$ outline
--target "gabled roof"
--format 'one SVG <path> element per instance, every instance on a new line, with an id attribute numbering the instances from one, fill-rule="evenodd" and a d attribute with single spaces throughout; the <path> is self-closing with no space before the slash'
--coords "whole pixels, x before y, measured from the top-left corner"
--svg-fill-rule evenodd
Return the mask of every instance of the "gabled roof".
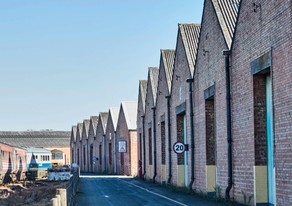
<path id="1" fill-rule="evenodd" d="M 76 138 L 77 126 L 72 126 L 71 132 L 71 136 L 70 141 L 72 142 L 76 142 Z"/>
<path id="2" fill-rule="evenodd" d="M 98 120 L 98 116 L 91 116 L 90 119 L 90 128 L 88 128 L 93 130 L 93 135 L 96 136 L 96 131 Z"/>
<path id="3" fill-rule="evenodd" d="M 71 132 L 69 131 L 49 131 L 43 130 L 45 131 L 16 131 L 18 132 L 12 131 L 1 131 L 0 134 L 0 142 L 2 142 L 11 145 L 21 147 L 41 147 L 45 148 L 60 147 L 70 147 L 70 138 Z"/>
<path id="4" fill-rule="evenodd" d="M 191 76 L 193 76 L 194 71 L 195 67 L 195 63 L 198 45 L 199 40 L 200 26 L 199 24 L 180 24 L 178 25 L 180 34 L 181 34 L 182 40 L 185 50 L 190 71 Z"/>
<path id="5" fill-rule="evenodd" d="M 83 123 L 78 123 L 77 125 L 76 140 L 76 141 L 80 141 L 82 137 Z"/>
<path id="6" fill-rule="evenodd" d="M 90 120 L 87 120 L 87 119 L 83 121 L 83 126 L 82 138 L 83 140 L 83 138 L 88 139 L 89 129 Z"/>
<path id="7" fill-rule="evenodd" d="M 238 13 L 239 8 L 240 0 L 212 0 L 213 5 L 215 9 L 218 19 L 219 22 L 224 36 L 228 47 L 230 50 L 232 42 Z"/>
<path id="8" fill-rule="evenodd" d="M 156 67 L 149 67 L 148 70 L 148 79 L 147 84 L 151 84 L 150 85 L 152 91 L 153 101 L 152 106 L 155 106 L 157 90 L 158 80 L 159 69 Z M 146 95 L 148 95 L 149 90 L 148 92 L 147 90 Z"/>
<path id="9" fill-rule="evenodd" d="M 166 78 L 168 89 L 169 94 L 170 94 L 171 88 L 172 79 L 173 73 L 174 64 L 175 50 L 169 50 L 171 49 L 165 50 L 161 50 L 161 58 L 163 62 L 164 66 L 164 67 Z"/>
<path id="10" fill-rule="evenodd" d="M 128 125 L 128 130 L 137 130 L 137 120 L 136 122 L 137 114 L 137 102 L 135 101 L 125 101 L 121 103 L 121 109 L 123 109 L 126 121 L 127 127 Z M 121 113 L 121 110 L 120 111 Z"/>
<path id="11" fill-rule="evenodd" d="M 145 112 L 145 102 L 146 98 L 147 84 L 147 80 L 139 80 L 139 87 L 138 102 L 140 97 L 141 99 L 141 100 L 143 111 L 143 115 Z"/>
<path id="12" fill-rule="evenodd" d="M 113 122 L 114 130 L 116 131 L 117 124 L 119 112 L 119 108 L 117 107 L 111 107 L 109 110 L 109 114 Z M 109 116 L 108 119 L 109 121 Z"/>
<path id="13" fill-rule="evenodd" d="M 104 133 L 106 129 L 106 126 L 108 117 L 108 113 L 106 112 L 101 112 L 99 113 L 99 117 L 98 126 L 96 127 L 101 126 L 103 130 Z"/>

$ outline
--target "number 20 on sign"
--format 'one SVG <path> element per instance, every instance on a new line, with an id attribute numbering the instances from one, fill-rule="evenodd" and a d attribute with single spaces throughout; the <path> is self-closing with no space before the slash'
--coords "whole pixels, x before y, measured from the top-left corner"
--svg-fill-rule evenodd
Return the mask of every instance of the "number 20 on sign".
<path id="1" fill-rule="evenodd" d="M 185 147 L 184 143 L 180 142 L 176 142 L 175 144 L 174 142 L 173 148 L 174 152 L 178 154 L 180 154 L 184 152 L 185 151 Z"/>

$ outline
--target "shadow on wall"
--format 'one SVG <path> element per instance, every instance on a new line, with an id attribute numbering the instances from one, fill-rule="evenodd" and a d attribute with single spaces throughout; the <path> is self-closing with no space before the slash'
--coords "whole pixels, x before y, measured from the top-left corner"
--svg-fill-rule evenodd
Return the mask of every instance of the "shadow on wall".
<path id="1" fill-rule="evenodd" d="M 20 180 L 22 176 L 23 168 L 23 164 L 21 156 L 20 158 L 18 166 L 19 164 L 19 168 L 18 168 L 16 176 L 17 180 Z"/>
<path id="2" fill-rule="evenodd" d="M 3 183 L 5 184 L 11 182 L 11 178 L 12 166 L 11 157 L 9 152 L 8 164 L 7 165 L 7 170 L 4 176 Z"/>
<path id="3" fill-rule="evenodd" d="M 27 178 L 30 179 L 35 179 L 37 177 L 38 169 L 38 165 L 36 160 L 37 156 L 32 153 L 31 158 L 29 165 L 29 167 L 27 173 Z"/>

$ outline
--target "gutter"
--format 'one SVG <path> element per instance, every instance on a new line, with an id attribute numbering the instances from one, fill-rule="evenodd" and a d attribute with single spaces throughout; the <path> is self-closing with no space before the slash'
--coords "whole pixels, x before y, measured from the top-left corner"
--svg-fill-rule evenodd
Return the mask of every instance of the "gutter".
<path id="1" fill-rule="evenodd" d="M 232 162 L 232 140 L 231 121 L 231 105 L 230 86 L 230 59 L 231 51 L 229 50 L 225 50 L 224 49 L 223 54 L 225 58 L 225 65 L 226 85 L 226 99 L 227 119 L 227 132 L 228 152 L 228 185 L 225 192 L 225 198 L 228 200 L 230 200 L 230 192 L 232 188 L 233 183 L 232 178 L 233 180 L 232 167 L 233 167 Z"/>
<path id="2" fill-rule="evenodd" d="M 153 136 L 154 146 L 153 144 L 154 148 L 154 175 L 152 180 L 154 184 L 155 183 L 155 179 L 157 175 L 157 157 L 156 142 L 156 108 L 154 107 L 152 108 L 153 112 Z"/>
<path id="3" fill-rule="evenodd" d="M 191 181 L 189 185 L 189 190 L 192 190 L 192 186 L 195 180 L 195 174 L 194 176 L 195 170 L 195 148 L 194 131 L 194 123 L 193 119 L 194 117 L 193 106 L 193 102 L 192 87 L 194 79 L 192 78 L 188 79 L 187 78 L 187 83 L 189 83 L 189 92 L 190 116 L 190 129 L 191 135 L 190 133 L 191 141 Z"/>
<path id="4" fill-rule="evenodd" d="M 167 100 L 167 105 L 168 121 L 168 148 L 169 154 L 168 152 L 169 159 L 168 157 L 169 161 L 169 176 L 167 182 L 169 184 L 171 183 L 172 173 L 172 163 L 171 154 L 172 150 L 171 145 L 171 131 L 170 114 L 170 98 L 171 96 L 169 95 L 165 97 Z"/>

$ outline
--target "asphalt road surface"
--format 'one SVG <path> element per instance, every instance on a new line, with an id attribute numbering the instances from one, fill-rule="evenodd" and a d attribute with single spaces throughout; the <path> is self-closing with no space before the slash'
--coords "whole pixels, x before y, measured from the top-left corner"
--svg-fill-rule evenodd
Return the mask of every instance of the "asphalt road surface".
<path id="1" fill-rule="evenodd" d="M 210 201 L 194 195 L 185 194 L 181 192 L 175 192 L 168 188 L 161 187 L 157 184 L 148 183 L 131 178 L 122 176 L 98 176 L 84 175 L 80 177 L 78 192 L 76 196 L 75 203 L 76 206 L 146 206 L 153 206 L 157 205 L 161 206 L 166 205 L 177 205 L 184 206 L 188 205 L 203 206 L 207 206 L 224 205 L 223 203 L 215 202 Z"/>

